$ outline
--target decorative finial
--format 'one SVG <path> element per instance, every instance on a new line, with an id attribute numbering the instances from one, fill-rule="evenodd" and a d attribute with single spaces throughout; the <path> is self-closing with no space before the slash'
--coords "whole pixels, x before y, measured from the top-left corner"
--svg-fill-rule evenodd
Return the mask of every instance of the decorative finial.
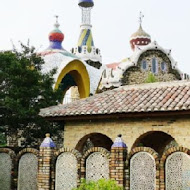
<path id="1" fill-rule="evenodd" d="M 50 133 L 46 133 L 45 135 L 46 137 L 50 137 Z"/>
<path id="2" fill-rule="evenodd" d="M 60 25 L 58 21 L 59 16 L 57 15 L 55 15 L 56 21 L 55 25 L 53 25 L 57 28 L 59 28 Z"/>
<path id="3" fill-rule="evenodd" d="M 140 10 L 139 19 L 140 27 L 142 25 L 142 21 L 144 17 L 144 16 Z"/>
<path id="4" fill-rule="evenodd" d="M 120 133 L 115 140 L 112 146 L 112 148 L 127 148 L 126 144 L 125 143 L 122 139 L 122 137 L 121 139 L 122 135 Z"/>
<path id="5" fill-rule="evenodd" d="M 48 133 L 47 132 L 46 137 L 41 144 L 40 147 L 44 147 L 55 148 L 55 144 L 50 137 L 50 134 Z"/>

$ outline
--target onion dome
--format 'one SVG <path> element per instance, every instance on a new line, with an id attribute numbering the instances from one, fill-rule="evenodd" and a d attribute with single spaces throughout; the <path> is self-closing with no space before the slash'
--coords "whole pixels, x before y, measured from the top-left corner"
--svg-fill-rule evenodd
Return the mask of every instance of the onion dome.
<path id="1" fill-rule="evenodd" d="M 130 41 L 131 47 L 133 51 L 135 50 L 135 46 L 143 46 L 148 45 L 151 41 L 151 36 L 143 30 L 143 29 L 141 25 L 141 23 L 139 29 L 135 33 L 131 35 Z"/>
<path id="2" fill-rule="evenodd" d="M 63 39 L 64 41 L 64 35 L 59 28 L 60 25 L 59 24 L 57 20 L 56 19 L 56 23 L 54 25 L 55 28 L 49 33 L 49 37 L 50 45 L 48 48 L 49 49 L 63 49 L 62 44 Z M 57 16 L 56 18 L 58 18 Z"/>
<path id="3" fill-rule="evenodd" d="M 95 6 L 94 5 L 94 4 L 93 0 L 79 0 L 78 6 L 79 5 L 81 7 L 87 8 Z"/>

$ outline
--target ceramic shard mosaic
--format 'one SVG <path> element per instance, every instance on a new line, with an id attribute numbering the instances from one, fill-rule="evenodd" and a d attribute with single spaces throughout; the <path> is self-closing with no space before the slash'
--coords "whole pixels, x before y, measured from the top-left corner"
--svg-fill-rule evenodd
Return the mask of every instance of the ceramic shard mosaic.
<path id="1" fill-rule="evenodd" d="M 140 152 L 138 153 L 137 153 L 131 158 L 130 163 L 130 190 L 155 190 L 156 188 L 156 168 L 155 159 L 149 153 L 145 152 Z"/>
<path id="2" fill-rule="evenodd" d="M 75 156 L 71 153 L 67 152 L 63 153 L 58 157 L 56 164 L 56 180 L 55 184 L 56 188 L 54 189 L 59 190 L 71 190 L 76 187 L 77 187 L 77 171 L 78 169 L 77 164 L 77 160 Z"/>
<path id="3" fill-rule="evenodd" d="M 175 152 L 168 157 L 166 161 L 166 190 L 189 190 L 190 188 L 190 156 L 182 152 Z"/>
<path id="4" fill-rule="evenodd" d="M 19 162 L 18 181 L 18 190 L 37 190 L 37 178 L 38 164 L 38 160 L 37 156 L 31 153 L 26 153 L 21 157 Z"/>
<path id="5" fill-rule="evenodd" d="M 0 153 L 0 189 L 3 190 L 10 190 L 11 184 L 11 171 L 12 163 L 11 159 L 9 155 L 5 153 Z"/>
<path id="6" fill-rule="evenodd" d="M 99 152 L 94 152 L 96 153 L 93 153 L 87 158 L 86 163 L 86 179 L 90 181 L 96 181 L 102 178 L 109 179 L 109 161 L 104 154 L 103 154 Z"/>

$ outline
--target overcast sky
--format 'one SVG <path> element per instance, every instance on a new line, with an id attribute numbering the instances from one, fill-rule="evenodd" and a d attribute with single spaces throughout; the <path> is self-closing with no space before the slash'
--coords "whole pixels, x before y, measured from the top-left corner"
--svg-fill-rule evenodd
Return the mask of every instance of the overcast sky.
<path id="1" fill-rule="evenodd" d="M 151 35 L 152 39 L 157 41 L 163 48 L 172 49 L 172 56 L 178 63 L 178 67 L 183 71 L 190 74 L 190 62 L 189 64 L 190 52 L 190 0 L 94 0 L 95 5 L 92 11 L 92 29 L 95 46 L 101 50 L 103 59 L 103 63 L 110 63 L 121 60 L 124 58 L 129 57 L 132 53 L 129 43 L 130 36 L 137 30 L 139 25 L 138 20 L 139 12 L 142 11 L 144 15 L 143 24 L 144 30 Z M 78 6 L 78 0 L 7 0 L 1 3 L 0 10 L 1 27 L 0 34 L 0 49 L 3 50 L 12 48 L 11 39 L 16 45 L 18 41 L 26 43 L 28 39 L 30 39 L 30 43 L 40 51 L 47 48 L 48 44 L 48 34 L 53 28 L 55 21 L 54 15 L 59 15 L 60 28 L 65 35 L 65 39 L 62 46 L 68 51 L 77 44 L 80 31 L 81 15 L 81 11 Z"/>

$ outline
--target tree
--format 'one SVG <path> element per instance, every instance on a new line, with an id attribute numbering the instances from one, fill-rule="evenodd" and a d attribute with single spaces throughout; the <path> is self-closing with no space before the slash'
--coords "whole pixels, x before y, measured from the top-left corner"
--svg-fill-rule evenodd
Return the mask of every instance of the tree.
<path id="1" fill-rule="evenodd" d="M 41 108 L 42 108 L 54 105 L 61 101 L 62 93 L 60 89 L 56 90 L 52 88 L 54 82 L 53 77 L 56 71 L 56 69 L 51 70 L 49 73 L 43 73 L 42 70 L 44 63 L 43 59 L 35 53 L 35 48 L 27 46 L 21 44 L 21 51 L 13 50 L 15 51 L 10 51 L 0 52 L 0 133 L 4 132 L 10 136 L 17 133 L 18 131 L 22 132 L 22 136 L 26 137 L 25 144 L 26 145 L 33 143 L 39 138 L 44 137 L 44 134 L 47 132 L 53 133 L 57 131 L 59 127 L 53 124 L 46 121 L 38 115 Z"/>

